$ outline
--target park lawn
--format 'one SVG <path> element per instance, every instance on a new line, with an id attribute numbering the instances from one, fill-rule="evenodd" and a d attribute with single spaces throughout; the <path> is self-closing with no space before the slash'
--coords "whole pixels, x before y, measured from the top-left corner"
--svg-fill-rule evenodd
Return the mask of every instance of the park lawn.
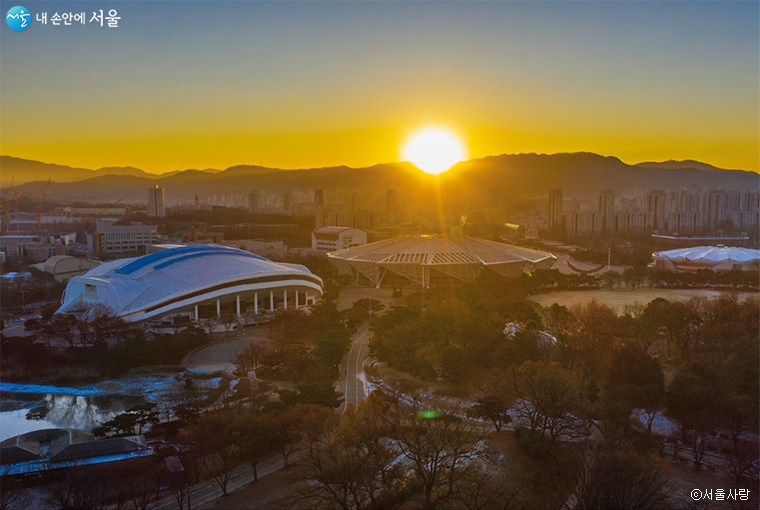
<path id="1" fill-rule="evenodd" d="M 527 298 L 545 307 L 551 306 L 554 302 L 569 308 L 577 304 L 583 304 L 594 299 L 611 307 L 618 313 L 622 313 L 625 306 L 637 303 L 644 305 L 657 298 L 685 301 L 697 296 L 713 298 L 723 295 L 730 295 L 735 294 L 741 297 L 759 296 L 758 292 L 721 291 L 708 289 L 665 289 L 644 287 L 635 290 L 627 289 L 606 289 L 572 290 L 557 291 L 532 295 Z"/>

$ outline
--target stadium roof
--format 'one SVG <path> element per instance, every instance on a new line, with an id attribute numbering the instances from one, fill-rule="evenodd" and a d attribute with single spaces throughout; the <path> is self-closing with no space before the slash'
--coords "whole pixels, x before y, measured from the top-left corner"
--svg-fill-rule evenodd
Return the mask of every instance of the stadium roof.
<path id="1" fill-rule="evenodd" d="M 329 253 L 328 256 L 334 265 L 344 274 L 361 273 L 376 285 L 381 283 L 388 270 L 428 288 L 431 269 L 463 281 L 476 281 L 484 269 L 490 269 L 502 276 L 513 277 L 519 276 L 523 271 L 537 268 L 548 269 L 556 261 L 556 257 L 550 253 L 527 249 L 471 237 L 464 237 L 444 235 L 429 235 L 425 236 L 405 236 Z"/>
<path id="2" fill-rule="evenodd" d="M 218 298 L 234 298 L 244 292 L 252 295 L 254 291 L 269 291 L 274 288 L 284 289 L 296 287 L 320 297 L 322 292 L 322 280 L 300 265 L 278 263 L 242 250 L 216 245 L 194 245 L 167 249 L 136 258 L 122 259 L 104 263 L 70 280 L 59 312 L 77 312 L 88 306 L 103 304 L 113 309 L 116 314 L 130 321 L 144 320 L 191 309 L 197 304 L 214 301 Z"/>
<path id="3" fill-rule="evenodd" d="M 679 260 L 697 262 L 751 262 L 760 260 L 760 250 L 735 247 L 727 247 L 723 245 L 707 246 L 684 248 L 654 253 L 656 257 L 666 258 L 672 260 Z"/>

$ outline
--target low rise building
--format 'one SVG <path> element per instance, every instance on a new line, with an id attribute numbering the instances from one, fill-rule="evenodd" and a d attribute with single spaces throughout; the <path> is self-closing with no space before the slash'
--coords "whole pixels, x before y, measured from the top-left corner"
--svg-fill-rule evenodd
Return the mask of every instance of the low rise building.
<path id="1" fill-rule="evenodd" d="M 53 276 L 56 281 L 67 281 L 76 276 L 80 275 L 88 270 L 98 266 L 101 262 L 93 260 L 73 257 L 68 255 L 56 255 L 46 260 L 44 263 L 36 264 L 34 267 Z"/>
<path id="2" fill-rule="evenodd" d="M 329 252 L 367 244 L 367 235 L 365 231 L 359 229 L 331 226 L 317 229 L 312 232 L 312 249 L 323 252 Z"/>
<path id="3" fill-rule="evenodd" d="M 144 225 L 140 223 L 134 223 L 127 225 L 116 225 L 111 222 L 103 221 L 97 221 L 95 233 L 88 235 L 88 250 L 90 254 L 97 256 L 115 256 L 144 253 L 147 246 L 163 242 L 167 238 L 159 233 L 155 225 Z"/>
<path id="4" fill-rule="evenodd" d="M 285 260 L 288 252 L 287 246 L 281 241 L 253 240 L 236 240 L 232 241 L 222 241 L 222 245 L 238 249 L 264 257 L 270 260 L 281 261 Z"/>

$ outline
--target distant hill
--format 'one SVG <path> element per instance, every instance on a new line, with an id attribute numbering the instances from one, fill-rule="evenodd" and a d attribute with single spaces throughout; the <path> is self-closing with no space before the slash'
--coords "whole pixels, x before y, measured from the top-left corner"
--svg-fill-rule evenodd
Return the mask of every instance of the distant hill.
<path id="1" fill-rule="evenodd" d="M 45 181 L 52 179 L 56 182 L 73 182 L 106 175 L 123 175 L 141 177 L 151 179 L 168 176 L 170 174 L 153 174 L 134 167 L 105 167 L 94 170 L 47 163 L 8 156 L 0 156 L 0 187 L 8 187 L 13 179 L 14 184 L 21 184 L 40 180 Z M 215 173 L 221 171 L 214 169 L 206 169 L 202 172 Z M 183 169 L 169 173 L 172 174 L 183 172 Z"/>
<path id="2" fill-rule="evenodd" d="M 553 154 L 505 154 L 461 162 L 437 179 L 424 174 L 408 163 L 386 163 L 363 168 L 337 167 L 289 170 L 247 165 L 239 165 L 213 173 L 207 170 L 187 170 L 158 175 L 148 174 L 136 169 L 102 169 L 95 171 L 47 164 L 3 156 L 3 181 L 10 175 L 30 177 L 26 170 L 33 176 L 40 175 L 38 182 L 28 182 L 14 187 L 23 194 L 32 197 L 41 192 L 47 178 L 57 172 L 62 178 L 54 178 L 49 191 L 49 200 L 106 202 L 125 197 L 125 203 L 146 203 L 147 189 L 157 184 L 166 188 L 167 202 L 191 201 L 197 193 L 200 197 L 253 190 L 272 191 L 350 188 L 381 189 L 395 188 L 409 196 L 428 196 L 432 191 L 431 182 L 438 181 L 438 190 L 447 201 L 505 201 L 519 197 L 543 197 L 552 189 L 563 189 L 565 196 L 595 200 L 601 189 L 613 189 L 617 194 L 630 187 L 646 189 L 695 186 L 731 189 L 757 189 L 760 185 L 760 174 L 748 171 L 723 169 L 692 161 L 627 165 L 617 158 L 582 152 Z"/>
<path id="3" fill-rule="evenodd" d="M 635 165 L 638 166 L 648 168 L 671 169 L 681 169 L 690 168 L 708 171 L 722 171 L 723 169 L 708 164 L 693 160 L 684 160 L 680 161 L 674 160 L 670 160 L 662 162 L 642 162 Z"/>

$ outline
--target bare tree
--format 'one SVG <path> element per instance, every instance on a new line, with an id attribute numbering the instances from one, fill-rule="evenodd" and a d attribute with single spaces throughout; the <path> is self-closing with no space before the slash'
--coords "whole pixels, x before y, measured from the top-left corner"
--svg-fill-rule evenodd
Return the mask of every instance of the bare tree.
<path id="1" fill-rule="evenodd" d="M 147 510 L 155 496 L 166 472 L 151 458 L 143 462 L 130 465 L 123 474 L 123 483 L 126 489 L 126 494 L 133 506 L 135 510 Z"/>
<path id="2" fill-rule="evenodd" d="M 672 483 L 666 467 L 660 459 L 641 455 L 631 450 L 607 449 L 588 449 L 577 472 L 577 477 L 566 500 L 566 507 L 575 509 L 623 510 L 634 508 L 641 510 L 656 510 L 672 508 Z"/>
<path id="3" fill-rule="evenodd" d="M 235 365 L 239 372 L 243 373 L 247 373 L 258 368 L 269 349 L 268 345 L 262 341 L 253 340 L 239 353 L 237 355 L 235 359 Z"/>
<path id="4" fill-rule="evenodd" d="M 513 474 L 516 470 L 503 458 L 493 455 L 484 455 L 482 459 L 470 464 L 456 485 L 456 499 L 466 510 L 508 510 L 522 506 L 526 487 L 525 482 Z"/>
<path id="5" fill-rule="evenodd" d="M 300 450 L 302 436 L 300 432 L 304 417 L 303 411 L 299 408 L 295 408 L 284 412 L 275 414 L 272 418 L 274 426 L 271 432 L 272 445 L 283 457 L 286 468 L 289 464 L 289 457 Z"/>
<path id="6" fill-rule="evenodd" d="M 758 461 L 759 457 L 758 450 L 758 443 L 755 441 L 742 441 L 734 448 L 729 450 L 726 454 L 727 469 L 728 473 L 734 477 L 736 485 L 740 485 L 745 478 L 753 482 L 757 487 L 758 471 Z"/>
<path id="7" fill-rule="evenodd" d="M 75 333 L 77 325 L 77 318 L 73 315 L 60 313 L 62 314 L 55 314 L 51 320 L 51 326 L 54 335 L 63 339 L 72 347 L 74 347 Z"/>
<path id="8" fill-rule="evenodd" d="M 511 422 L 511 417 L 508 413 L 515 400 L 509 380 L 508 375 L 497 370 L 490 374 L 485 384 L 479 388 L 479 398 L 470 410 L 471 415 L 491 421 L 498 433 L 501 429 L 501 427 Z"/>
<path id="9" fill-rule="evenodd" d="M 240 323 L 237 316 L 231 313 L 227 313 L 221 316 L 221 323 L 224 328 L 226 337 L 229 337 L 230 332 L 236 328 L 240 328 Z"/>
<path id="10" fill-rule="evenodd" d="M 356 413 L 351 412 L 341 426 L 332 427 L 317 436 L 313 436 L 306 442 L 299 464 L 301 475 L 312 482 L 301 497 L 313 508 L 338 508 L 362 510 L 375 506 L 384 507 L 377 499 L 400 478 L 401 470 L 392 466 L 400 451 L 385 436 L 385 430 L 373 403 L 362 404 Z"/>
<path id="11" fill-rule="evenodd" d="M 31 500 L 28 492 L 22 487 L 20 485 L 18 481 L 8 477 L 0 486 L 0 510 L 24 510 L 29 507 Z"/>
<path id="12" fill-rule="evenodd" d="M 104 510 L 108 505 L 112 490 L 112 485 L 106 477 L 102 477 L 88 471 L 82 471 L 82 467 L 70 471 L 63 477 L 46 486 L 48 499 L 55 507 L 63 509 L 71 509 L 86 508 L 90 510 Z"/>
<path id="13" fill-rule="evenodd" d="M 193 486 L 189 474 L 185 471 L 181 471 L 176 473 L 170 473 L 167 478 L 169 490 L 177 503 L 178 510 L 184 510 L 185 506 L 185 500 L 187 500 L 187 506 L 188 510 L 191 508 L 190 494 Z"/>
<path id="14" fill-rule="evenodd" d="M 202 450 L 206 468 L 224 494 L 227 495 L 227 486 L 233 470 L 240 462 L 237 445 L 230 428 L 235 419 L 235 415 L 229 411 L 221 411 L 206 416 L 198 422 L 191 432 L 191 436 L 194 441 Z"/>
<path id="15" fill-rule="evenodd" d="M 254 481 L 258 481 L 258 465 L 265 455 L 270 452 L 273 446 L 273 435 L 275 424 L 269 415 L 254 413 L 247 413 L 238 418 L 231 426 L 231 431 L 235 436 L 241 458 L 249 462 L 254 472 Z"/>
<path id="16" fill-rule="evenodd" d="M 451 401 L 442 401 L 420 394 L 405 403 L 400 403 L 388 414 L 391 434 L 401 452 L 408 460 L 423 489 L 425 508 L 436 508 L 455 495 L 455 487 L 466 471 L 469 464 L 481 454 L 479 444 L 485 432 L 485 427 L 465 420 L 467 409 L 462 404 Z"/>
<path id="17" fill-rule="evenodd" d="M 580 386 L 574 375 L 556 363 L 536 362 L 528 361 L 512 372 L 513 390 L 517 398 L 514 410 L 520 418 L 528 422 L 530 430 L 539 433 L 542 438 L 547 437 L 555 446 L 560 440 L 589 436 L 591 429 L 591 422 L 585 416 L 580 393 Z"/>
<path id="18" fill-rule="evenodd" d="M 207 318 L 200 319 L 201 326 L 206 330 L 209 335 L 213 334 L 216 327 L 220 322 L 220 318 L 215 315 Z"/>

